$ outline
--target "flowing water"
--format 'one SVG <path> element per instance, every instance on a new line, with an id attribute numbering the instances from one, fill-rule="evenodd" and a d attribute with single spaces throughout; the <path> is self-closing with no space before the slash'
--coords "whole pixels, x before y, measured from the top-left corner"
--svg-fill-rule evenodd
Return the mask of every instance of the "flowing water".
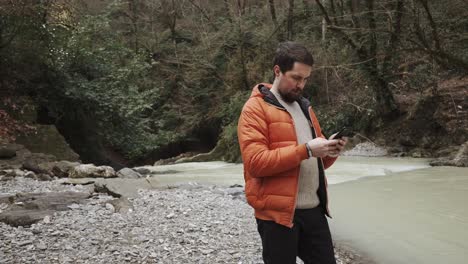
<path id="1" fill-rule="evenodd" d="M 329 185 L 330 208 L 333 218 L 330 223 L 334 239 L 359 251 L 373 259 L 378 263 L 468 263 L 468 168 L 440 167 L 430 167 L 425 159 L 378 157 L 341 157 L 327 172 Z M 146 167 L 159 173 L 157 177 L 161 184 L 194 183 L 205 183 L 223 185 L 244 184 L 242 164 L 233 164 L 221 162 L 205 162 Z"/>

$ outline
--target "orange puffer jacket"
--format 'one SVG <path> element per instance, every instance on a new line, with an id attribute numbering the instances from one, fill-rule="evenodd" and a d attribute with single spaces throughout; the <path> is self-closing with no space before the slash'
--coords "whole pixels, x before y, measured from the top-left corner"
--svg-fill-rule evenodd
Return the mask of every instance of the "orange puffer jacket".
<path id="1" fill-rule="evenodd" d="M 250 97 L 244 106 L 238 124 L 238 137 L 244 165 L 245 192 L 248 203 L 255 209 L 255 216 L 260 219 L 274 221 L 279 224 L 289 227 L 293 227 L 293 220 L 298 190 L 299 169 L 301 161 L 308 158 L 305 144 L 298 144 L 293 121 L 291 116 L 270 91 L 271 85 L 263 83 L 255 86 Z M 319 187 L 317 193 L 325 213 L 329 216 L 327 190 L 327 184 L 324 170 L 333 164 L 336 158 L 327 157 L 318 159 L 319 175 Z M 309 121 L 313 137 L 323 137 L 318 121 L 307 99 L 301 98 L 298 102 Z"/>

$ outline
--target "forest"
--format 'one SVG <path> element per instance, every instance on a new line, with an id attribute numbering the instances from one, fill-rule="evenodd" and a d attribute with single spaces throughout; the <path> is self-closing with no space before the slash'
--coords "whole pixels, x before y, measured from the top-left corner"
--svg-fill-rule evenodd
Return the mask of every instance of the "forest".
<path id="1" fill-rule="evenodd" d="M 468 8 L 465 0 L 432 1 L 422 0 L 289 0 L 285 1 L 211 0 L 103 0 L 99 1 L 83 0 L 0 0 L 0 137 L 5 141 L 12 141 L 38 132 L 40 125 L 54 125 L 82 161 L 110 165 L 115 167 L 146 164 L 187 153 L 211 153 L 210 159 L 240 162 L 236 131 L 239 114 L 254 85 L 261 82 L 272 82 L 273 53 L 278 43 L 289 40 L 302 43 L 311 51 L 315 60 L 313 76 L 305 89 L 305 96 L 311 101 L 326 134 L 331 134 L 341 127 L 346 126 L 377 143 L 414 156 L 438 156 L 467 141 L 468 127 Z"/>

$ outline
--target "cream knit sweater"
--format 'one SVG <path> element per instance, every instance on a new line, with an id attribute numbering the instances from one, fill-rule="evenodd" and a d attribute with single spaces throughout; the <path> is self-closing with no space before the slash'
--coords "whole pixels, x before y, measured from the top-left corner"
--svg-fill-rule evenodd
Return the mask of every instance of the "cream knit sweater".
<path id="1" fill-rule="evenodd" d="M 299 209 L 304 209 L 313 208 L 319 205 L 319 199 L 317 195 L 317 191 L 319 184 L 319 173 L 317 161 L 316 157 L 310 157 L 310 158 L 302 161 L 300 165 L 299 186 L 296 208 Z M 282 105 L 284 106 L 293 119 L 297 138 L 298 144 L 302 144 L 306 143 L 312 139 L 312 133 L 308 121 L 297 102 L 289 103 L 285 102 L 281 97 L 278 91 L 273 87 L 271 91 Z"/>

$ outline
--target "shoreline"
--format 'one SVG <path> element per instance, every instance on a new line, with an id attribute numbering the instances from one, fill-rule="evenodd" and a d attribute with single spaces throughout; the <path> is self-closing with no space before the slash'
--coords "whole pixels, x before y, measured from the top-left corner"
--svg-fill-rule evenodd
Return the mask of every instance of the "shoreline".
<path id="1" fill-rule="evenodd" d="M 256 228 L 252 210 L 245 202 L 243 187 L 223 187 L 212 185 L 197 185 L 184 184 L 168 188 L 152 190 L 140 190 L 137 197 L 129 199 L 133 205 L 133 210 L 126 213 L 116 213 L 110 202 L 114 197 L 96 193 L 83 204 L 73 204 L 68 211 L 55 212 L 52 216 L 28 227 L 12 227 L 0 222 L 0 242 L 3 252 L 0 256 L 0 262 L 27 263 L 43 262 L 52 263 L 74 262 L 79 263 L 104 263 L 111 259 L 116 263 L 201 263 L 258 263 L 262 263 L 260 240 Z M 30 179 L 16 180 L 0 183 L 0 193 L 7 193 L 6 190 L 18 192 L 41 192 L 86 191 L 86 186 L 62 185 L 59 181 L 41 182 Z M 345 245 L 336 242 L 337 264 L 351 263 L 370 264 L 367 260 Z"/>

